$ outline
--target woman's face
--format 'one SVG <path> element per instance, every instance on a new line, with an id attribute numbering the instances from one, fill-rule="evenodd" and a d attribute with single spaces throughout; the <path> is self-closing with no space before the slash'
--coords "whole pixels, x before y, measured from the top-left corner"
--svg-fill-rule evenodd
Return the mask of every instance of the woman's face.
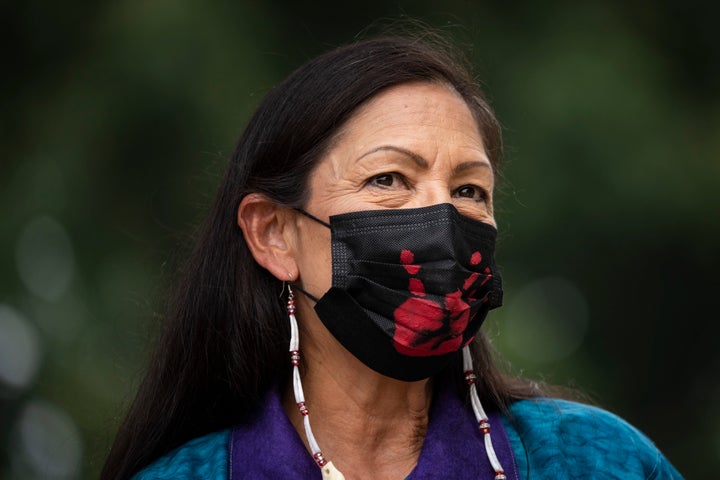
<path id="1" fill-rule="evenodd" d="M 494 225 L 492 198 L 494 183 L 493 171 L 474 117 L 461 96 L 446 85 L 428 83 L 410 83 L 389 88 L 370 100 L 353 115 L 310 177 L 310 196 L 304 210 L 326 222 L 331 215 L 364 210 L 424 207 L 442 203 L 452 203 L 461 214 Z M 299 280 L 307 291 L 319 296 L 331 287 L 330 230 L 306 217 L 297 215 Z"/>

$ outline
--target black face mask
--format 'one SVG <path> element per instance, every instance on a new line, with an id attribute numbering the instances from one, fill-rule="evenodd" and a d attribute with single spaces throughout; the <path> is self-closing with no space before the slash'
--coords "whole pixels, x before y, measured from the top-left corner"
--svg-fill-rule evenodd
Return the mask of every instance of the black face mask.
<path id="1" fill-rule="evenodd" d="M 300 212 L 331 229 L 332 243 L 332 287 L 319 300 L 300 289 L 316 302 L 315 311 L 325 326 L 344 347 L 367 366 L 384 375 L 404 381 L 413 381 L 431 377 L 437 373 L 466 345 L 473 339 L 489 310 L 502 304 L 501 280 L 494 263 L 496 229 L 490 225 L 461 215 L 452 204 L 440 204 L 424 208 L 363 211 L 331 216 L 328 224 L 304 212 Z"/>

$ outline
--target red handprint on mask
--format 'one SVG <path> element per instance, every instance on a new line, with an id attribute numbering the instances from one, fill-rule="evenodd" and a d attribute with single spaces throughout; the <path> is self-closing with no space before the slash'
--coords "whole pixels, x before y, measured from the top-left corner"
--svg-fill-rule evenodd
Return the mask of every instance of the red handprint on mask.
<path id="1" fill-rule="evenodd" d="M 402 250 L 400 260 L 411 278 L 409 279 L 408 290 L 413 296 L 409 298 L 394 311 L 396 327 L 393 339 L 395 349 L 400 353 L 411 356 L 434 356 L 456 351 L 463 346 L 463 335 L 469 323 L 471 310 L 468 302 L 472 302 L 477 289 L 489 281 L 491 276 L 489 267 L 484 269 L 484 278 L 476 285 L 481 273 L 473 272 L 463 281 L 463 285 L 453 292 L 444 295 L 443 299 L 436 301 L 428 299 L 423 281 L 417 277 L 422 267 L 414 263 L 414 254 L 408 250 Z M 478 265 L 482 259 L 480 252 L 474 252 L 470 259 L 470 265 Z"/>

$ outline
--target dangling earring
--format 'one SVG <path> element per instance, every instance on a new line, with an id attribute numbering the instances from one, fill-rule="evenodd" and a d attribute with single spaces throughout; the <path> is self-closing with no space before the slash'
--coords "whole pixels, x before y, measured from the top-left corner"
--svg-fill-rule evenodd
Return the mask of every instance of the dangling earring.
<path id="1" fill-rule="evenodd" d="M 299 370 L 300 359 L 299 342 L 299 331 L 295 314 L 296 309 L 294 296 L 290 285 L 288 283 L 288 290 L 287 311 L 290 322 L 291 332 L 289 349 L 290 353 L 290 359 L 293 370 L 293 389 L 297 407 L 303 418 L 304 427 L 313 458 L 322 471 L 322 476 L 323 480 L 346 480 L 343 475 L 331 462 L 326 460 L 323 455 L 312 432 L 309 419 L 309 411 L 305 403 L 304 395 Z"/>
<path id="2" fill-rule="evenodd" d="M 325 459 L 312 432 L 309 419 L 309 411 L 305 402 L 299 370 L 300 359 L 299 342 L 299 330 L 295 314 L 296 309 L 294 295 L 291 287 L 288 283 L 287 313 L 290 321 L 291 335 L 289 348 L 291 364 L 293 368 L 293 387 L 297 408 L 302 416 L 307 439 L 315 461 L 321 470 L 323 480 L 345 480 L 344 476 L 331 462 Z M 463 351 L 463 365 L 465 380 L 469 388 L 472 407 L 480 430 L 483 434 L 486 453 L 490 463 L 495 472 L 494 480 L 506 480 L 503 469 L 494 450 L 490 433 L 490 423 L 478 396 L 475 382 L 477 378 L 473 370 L 473 364 L 469 346 L 464 346 Z"/>
<path id="3" fill-rule="evenodd" d="M 470 391 L 470 397 L 473 410 L 478 423 L 478 426 L 483 435 L 484 439 L 486 453 L 492 467 L 496 473 L 495 480 L 506 480 L 503 469 L 495 453 L 490 434 L 490 424 L 487 416 L 482 406 L 477 392 L 477 388 L 475 382 L 477 378 L 473 370 L 473 364 L 469 344 L 463 348 L 463 366 L 465 379 Z"/>

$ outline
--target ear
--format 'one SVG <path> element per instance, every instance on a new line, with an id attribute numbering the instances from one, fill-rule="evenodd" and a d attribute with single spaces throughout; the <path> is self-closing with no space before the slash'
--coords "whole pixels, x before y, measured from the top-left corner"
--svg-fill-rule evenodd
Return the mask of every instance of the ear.
<path id="1" fill-rule="evenodd" d="M 293 220 L 294 216 L 290 210 L 277 204 L 264 195 L 256 193 L 251 193 L 244 197 L 238 206 L 237 217 L 237 222 L 243 233 L 246 242 L 256 262 L 265 268 L 278 279 L 282 281 L 292 281 L 297 278 L 298 270 L 294 254 L 294 243 L 295 229 Z"/>

